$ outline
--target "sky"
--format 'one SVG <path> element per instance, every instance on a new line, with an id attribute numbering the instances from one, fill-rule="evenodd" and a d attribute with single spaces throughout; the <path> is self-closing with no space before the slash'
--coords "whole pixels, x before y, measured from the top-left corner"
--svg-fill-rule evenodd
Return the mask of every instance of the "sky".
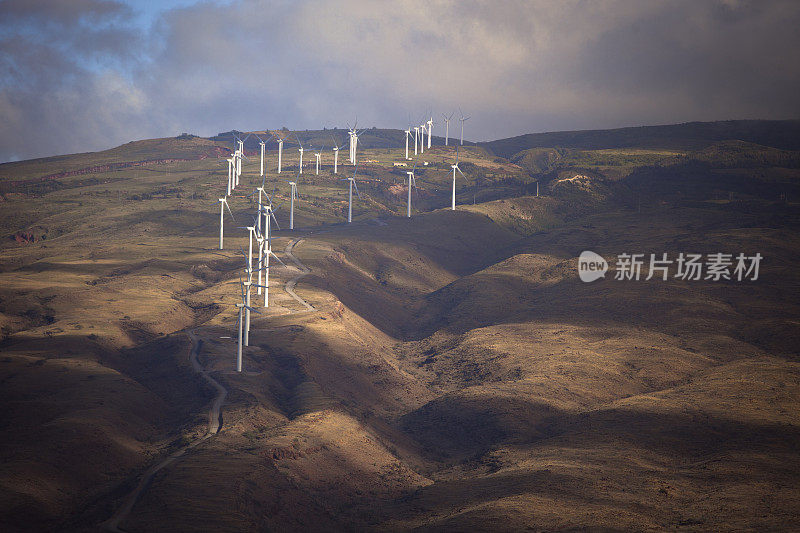
<path id="1" fill-rule="evenodd" d="M 750 118 L 783 119 L 800 117 L 800 3 L 796 0 L 531 0 L 520 1 L 416 0 L 227 0 L 0 0 L 0 162 L 105 149 L 138 139 L 174 136 L 184 132 L 206 136 L 233 129 L 245 131 L 271 128 L 312 129 L 347 125 L 403 128 L 433 115 L 435 135 L 444 135 L 442 113 L 470 116 L 464 128 L 468 140 L 489 140 L 533 132 Z"/>

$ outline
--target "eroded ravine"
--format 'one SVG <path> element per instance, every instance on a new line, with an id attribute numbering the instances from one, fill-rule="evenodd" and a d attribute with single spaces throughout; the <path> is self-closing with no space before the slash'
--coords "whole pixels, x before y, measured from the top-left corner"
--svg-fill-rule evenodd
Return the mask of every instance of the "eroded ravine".
<path id="1" fill-rule="evenodd" d="M 133 491 L 126 496 L 123 504 L 111 518 L 100 525 L 104 530 L 114 532 L 125 532 L 120 526 L 130 515 L 136 503 L 146 490 L 156 473 L 175 462 L 189 450 L 197 446 L 208 439 L 219 433 L 222 427 L 222 406 L 228 394 L 227 389 L 211 376 L 210 371 L 202 366 L 198 360 L 199 353 L 203 342 L 194 330 L 185 331 L 191 342 L 189 359 L 193 370 L 201 375 L 218 392 L 209 410 L 207 434 L 174 452 L 164 459 L 151 467 L 144 473 Z M 314 311 L 314 307 L 294 292 L 294 288 L 300 279 L 310 273 L 310 269 L 303 264 L 292 252 L 294 248 L 302 242 L 303 236 L 289 241 L 284 251 L 300 272 L 287 281 L 284 287 L 286 292 L 308 311 Z"/>

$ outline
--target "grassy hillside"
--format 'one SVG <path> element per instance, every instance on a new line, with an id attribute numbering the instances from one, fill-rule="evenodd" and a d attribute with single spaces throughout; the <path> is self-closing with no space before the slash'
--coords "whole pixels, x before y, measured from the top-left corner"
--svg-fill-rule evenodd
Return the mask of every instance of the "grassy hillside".
<path id="1" fill-rule="evenodd" d="M 736 120 L 713 122 L 694 122 L 672 125 L 632 127 L 604 130 L 571 131 L 530 134 L 478 144 L 502 157 L 509 158 L 522 151 L 532 148 L 551 148 L 556 147 L 580 150 L 593 150 L 627 148 L 639 148 L 682 151 L 702 149 L 718 141 L 739 140 L 786 150 L 800 150 L 800 120 L 767 121 L 763 120 Z"/>
<path id="2" fill-rule="evenodd" d="M 30 179 L 104 166 L 135 162 L 180 159 L 187 159 L 191 160 L 219 156 L 226 153 L 222 144 L 198 137 L 180 137 L 134 141 L 105 151 L 49 157 L 27 161 L 0 164 L 0 185 L 5 181 L 13 181 Z M 104 169 L 93 169 L 95 173 Z"/>
<path id="3" fill-rule="evenodd" d="M 256 206 L 249 194 L 261 181 L 258 158 L 245 160 L 242 186 L 229 198 L 235 221 L 225 218 L 225 250 L 218 250 L 219 199 L 227 175 L 224 160 L 200 155 L 227 145 L 224 138 L 144 141 L 103 153 L 69 156 L 68 161 L 15 163 L 13 175 L 33 178 L 56 168 L 90 168 L 99 161 L 163 160 L 149 167 L 100 168 L 47 181 L 51 187 L 13 184 L 3 191 L 0 215 L 0 395 L 7 438 L 0 443 L 0 526 L 4 531 L 41 530 L 93 531 L 118 508 L 145 468 L 204 434 L 211 392 L 188 364 L 188 329 L 201 338 L 200 362 L 228 391 L 219 435 L 203 441 L 155 476 L 121 527 L 127 531 L 180 530 L 424 531 L 531 530 L 797 530 L 800 356 L 798 352 L 800 219 L 798 152 L 739 140 L 669 148 L 652 146 L 652 136 L 628 147 L 528 147 L 508 161 L 472 145 L 461 150 L 456 212 L 449 209 L 454 147 L 436 146 L 419 159 L 412 219 L 406 218 L 405 162 L 400 146 L 383 147 L 378 129 L 375 148 L 361 149 L 353 225 L 346 224 L 345 157 L 337 175 L 327 154 L 318 176 L 308 164 L 299 177 L 297 150 L 287 150 L 280 176 L 274 146 L 267 151 L 267 186 L 280 206 L 273 249 L 290 266 L 271 269 L 269 309 L 259 295 L 243 374 L 234 374 L 237 286 L 248 224 Z M 758 281 L 614 280 L 618 253 L 761 253 L 764 257 Z M 609 260 L 611 271 L 589 285 L 576 276 L 577 256 L 590 249 Z M 295 238 L 294 253 L 310 271 L 293 290 L 315 308 L 309 311 L 283 289 L 299 273 L 284 250 Z M 289 179 L 298 181 L 294 231 L 287 230 Z M 321 142 L 327 132 L 308 132 L 308 142 Z"/>

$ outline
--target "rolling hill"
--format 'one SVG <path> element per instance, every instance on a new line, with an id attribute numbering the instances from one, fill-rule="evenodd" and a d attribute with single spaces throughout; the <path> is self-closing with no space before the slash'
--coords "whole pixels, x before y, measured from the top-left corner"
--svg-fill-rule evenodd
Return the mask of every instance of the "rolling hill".
<path id="1" fill-rule="evenodd" d="M 426 531 L 791 530 L 799 528 L 800 466 L 796 449 L 800 431 L 800 299 L 800 203 L 800 157 L 788 138 L 798 122 L 735 122 L 536 135 L 462 148 L 457 211 L 449 210 L 453 148 L 436 144 L 418 163 L 413 218 L 406 218 L 405 163 L 397 130 L 368 130 L 363 137 L 353 224 L 346 224 L 348 164 L 336 175 L 327 156 L 319 173 L 299 172 L 297 150 L 284 151 L 284 172 L 278 175 L 275 147 L 268 149 L 266 186 L 280 207 L 272 247 L 288 266 L 270 269 L 270 306 L 255 316 L 242 374 L 233 373 L 239 276 L 247 234 L 239 228 L 256 208 L 250 193 L 261 181 L 257 157 L 244 161 L 243 185 L 229 199 L 236 222 L 225 218 L 225 250 L 218 250 L 219 206 L 231 137 L 142 140 L 103 152 L 0 165 L 0 233 L 0 401 L 6 438 L 0 444 L 0 526 L 4 530 L 99 531 L 121 509 L 147 469 L 179 454 L 151 477 L 119 526 L 126 531 Z M 652 269 L 646 259 L 639 280 L 616 279 L 620 254 L 721 253 L 764 256 L 757 280 L 646 278 Z M 200 364 L 226 391 L 219 434 L 206 434 L 214 391 L 189 362 L 194 348 Z M 585 284 L 577 276 L 577 258 L 584 249 L 597 252 L 611 264 L 605 278 Z M 298 180 L 294 231 L 286 230 L 288 179 Z M 330 131 L 298 132 L 304 144 L 323 143 Z"/>

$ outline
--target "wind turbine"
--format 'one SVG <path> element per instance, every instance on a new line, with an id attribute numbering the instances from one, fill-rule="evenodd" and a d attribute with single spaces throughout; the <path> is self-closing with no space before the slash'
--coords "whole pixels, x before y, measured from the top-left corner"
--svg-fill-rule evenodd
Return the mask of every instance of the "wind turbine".
<path id="1" fill-rule="evenodd" d="M 414 138 L 414 156 L 418 155 L 418 147 L 419 127 L 415 125 L 414 130 L 415 133 Z"/>
<path id="2" fill-rule="evenodd" d="M 324 145 L 323 148 L 321 148 L 319 152 L 314 152 L 315 157 L 316 161 L 316 170 L 315 175 L 318 175 L 319 173 L 320 164 L 321 160 L 321 154 L 323 150 L 324 152 Z"/>
<path id="3" fill-rule="evenodd" d="M 248 271 L 248 281 L 243 281 L 240 274 L 240 290 L 242 302 L 236 304 L 238 311 L 238 338 L 237 361 L 237 372 L 242 372 L 242 346 L 249 346 L 249 338 L 250 312 L 261 314 L 258 310 L 250 306 L 250 287 L 253 285 L 252 280 L 252 273 Z"/>
<path id="4" fill-rule="evenodd" d="M 464 122 L 470 118 L 472 117 L 467 116 L 469 117 L 464 117 L 459 107 L 459 109 L 461 126 L 461 131 L 460 144 L 463 145 L 463 138 Z"/>
<path id="5" fill-rule="evenodd" d="M 295 136 L 300 146 L 298 150 L 299 150 L 300 157 L 299 164 L 299 174 L 302 174 L 303 162 L 303 158 L 304 148 L 301 143 L 298 136 L 295 134 Z"/>
<path id="6" fill-rule="evenodd" d="M 219 245 L 219 249 L 222 250 L 223 248 L 223 240 L 224 218 L 224 208 L 227 208 L 233 221 L 235 222 L 235 218 L 232 213 L 229 206 L 226 198 L 219 198 L 220 208 L 220 228 Z"/>
<path id="7" fill-rule="evenodd" d="M 244 142 L 240 139 L 234 134 L 237 141 L 238 147 L 237 151 L 239 155 L 238 156 L 236 166 L 236 172 L 237 176 L 236 181 L 236 185 L 238 185 L 240 181 L 242 161 L 242 157 L 244 156 Z"/>
<path id="8" fill-rule="evenodd" d="M 282 152 L 284 139 L 282 138 L 278 138 L 278 167 L 277 171 L 279 175 L 281 172 L 282 156 Z"/>
<path id="9" fill-rule="evenodd" d="M 245 282 L 242 281 L 240 273 L 240 290 L 242 302 L 236 304 L 238 311 L 238 318 L 237 322 L 238 326 L 238 343 L 236 369 L 238 373 L 242 372 L 242 346 L 247 344 L 243 338 L 245 320 L 243 315 L 246 311 L 247 315 L 251 312 L 261 313 L 248 305 L 249 293 L 249 287 L 247 295 L 245 292 Z M 246 340 L 249 342 L 249 333 L 248 331 Z"/>
<path id="10" fill-rule="evenodd" d="M 297 194 L 297 184 L 293 181 L 289 181 L 290 189 L 290 230 L 294 230 L 294 212 L 293 214 L 294 208 L 294 204 L 295 198 Z"/>
<path id="11" fill-rule="evenodd" d="M 420 136 L 420 154 L 424 153 L 425 145 L 425 129 L 426 131 L 425 123 L 424 123 L 420 125 L 421 138 Z"/>
<path id="12" fill-rule="evenodd" d="M 260 144 L 260 176 L 265 176 L 265 147 L 266 143 L 274 137 L 274 135 L 271 136 L 265 141 L 256 134 L 253 135 L 259 140 Z"/>
<path id="13" fill-rule="evenodd" d="M 350 142 L 350 155 L 349 159 L 352 164 L 357 164 L 357 146 L 359 137 L 363 132 L 365 130 L 357 131 L 356 127 L 357 123 L 356 121 L 352 129 L 349 129 Z"/>
<path id="14" fill-rule="evenodd" d="M 449 117 L 447 115 L 443 114 L 444 120 L 446 125 L 446 129 L 445 146 L 448 146 L 449 132 L 449 124 L 454 114 L 453 112 Z"/>
<path id="15" fill-rule="evenodd" d="M 414 166 L 411 171 L 407 171 L 408 179 L 408 190 L 407 213 L 407 217 L 409 218 L 411 217 L 412 199 L 412 186 L 416 187 L 414 172 L 416 168 L 418 160 L 418 158 Z"/>
<path id="16" fill-rule="evenodd" d="M 432 115 L 428 121 L 427 120 L 428 129 L 427 127 L 428 133 L 428 149 L 432 148 L 431 147 L 432 139 L 432 128 L 434 124 Z"/>
<path id="17" fill-rule="evenodd" d="M 352 128 L 347 124 L 348 129 L 349 141 L 349 158 L 350 163 L 355 164 L 355 145 L 356 141 L 354 138 L 357 126 L 357 117 Z"/>
<path id="18" fill-rule="evenodd" d="M 408 157 L 409 147 L 410 129 L 410 125 L 409 128 L 405 130 L 405 159 L 407 160 L 411 159 Z"/>
<path id="19" fill-rule="evenodd" d="M 242 161 L 242 158 L 249 159 L 244 153 L 244 141 L 234 134 L 233 135 L 236 140 L 238 145 L 238 149 L 236 150 L 235 157 L 234 167 L 236 177 L 234 186 L 238 186 L 240 182 Z"/>
<path id="20" fill-rule="evenodd" d="M 342 179 L 348 181 L 349 189 L 348 212 L 348 223 L 352 223 L 352 194 L 354 186 L 359 199 L 361 198 L 356 184 L 355 177 L 357 170 L 357 164 L 352 177 Z"/>
<path id="21" fill-rule="evenodd" d="M 338 174 L 338 162 L 339 148 L 335 138 L 332 134 L 331 137 L 334 144 L 333 153 L 334 151 L 334 174 Z"/>
<path id="22" fill-rule="evenodd" d="M 265 216 L 265 230 L 263 261 L 266 265 L 262 267 L 265 271 L 264 296 L 264 308 L 268 307 L 269 270 L 269 266 L 270 256 L 274 257 L 280 263 L 284 266 L 286 265 L 273 253 L 271 246 L 271 221 L 274 221 L 276 227 L 280 228 L 274 214 L 275 209 L 272 205 L 271 199 L 268 197 L 270 203 L 266 206 L 263 209 Z"/>
<path id="23" fill-rule="evenodd" d="M 460 169 L 458 165 L 458 147 L 457 147 L 455 163 L 451 167 L 453 170 L 452 201 L 451 208 L 454 211 L 456 207 L 456 171 L 458 171 L 466 181 L 466 177 Z"/>
<path id="24" fill-rule="evenodd" d="M 246 196 L 249 198 L 258 192 L 258 216 L 256 220 L 256 229 L 260 232 L 262 228 L 261 221 L 261 216 L 262 198 L 262 194 L 267 196 L 265 189 L 265 183 L 266 175 L 262 175 L 262 182 L 261 186 L 256 188 L 253 192 Z"/>
<path id="25" fill-rule="evenodd" d="M 227 159 L 228 165 L 228 175 L 227 192 L 226 196 L 230 195 L 234 187 L 233 170 L 233 165 L 235 158 L 233 155 L 232 157 Z"/>
<path id="26" fill-rule="evenodd" d="M 363 128 L 360 132 L 356 131 L 354 134 L 353 156 L 353 160 L 354 164 L 357 164 L 357 148 L 360 135 L 364 132 Z"/>

